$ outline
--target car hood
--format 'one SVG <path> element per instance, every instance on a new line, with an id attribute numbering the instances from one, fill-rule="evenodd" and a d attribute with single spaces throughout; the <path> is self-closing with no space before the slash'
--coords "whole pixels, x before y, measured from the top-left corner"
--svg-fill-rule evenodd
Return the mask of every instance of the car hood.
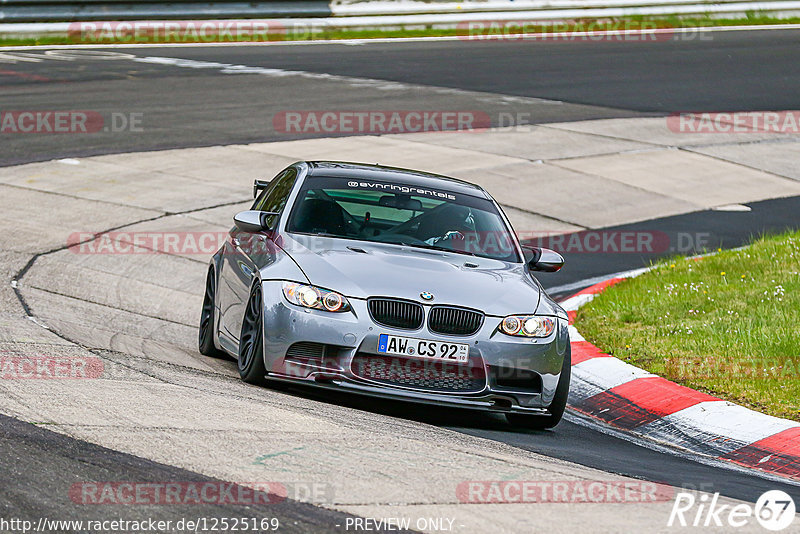
<path id="1" fill-rule="evenodd" d="M 454 253 L 387 244 L 331 238 L 284 235 L 281 245 L 299 265 L 312 285 L 339 292 L 350 298 L 364 298 L 382 296 L 394 297 L 432 304 L 448 304 L 478 309 L 489 315 L 503 316 L 514 313 L 534 313 L 540 300 L 540 287 L 525 270 L 524 265 Z M 420 292 L 430 292 L 435 296 L 432 301 L 423 301 Z"/>

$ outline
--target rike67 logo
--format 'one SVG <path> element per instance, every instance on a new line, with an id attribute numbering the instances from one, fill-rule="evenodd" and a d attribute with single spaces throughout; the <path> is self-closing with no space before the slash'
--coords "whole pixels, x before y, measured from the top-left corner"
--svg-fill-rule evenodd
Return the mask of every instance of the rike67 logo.
<path id="1" fill-rule="evenodd" d="M 677 494 L 667 525 L 671 527 L 726 527 L 739 528 L 751 525 L 753 518 L 764 528 L 770 531 L 782 531 L 791 525 L 795 518 L 796 508 L 792 497 L 780 490 L 770 490 L 761 495 L 754 505 L 743 503 L 734 505 L 718 503 L 720 494 L 716 493 L 711 496 L 703 494 L 698 498 L 692 493 L 681 492 Z"/>

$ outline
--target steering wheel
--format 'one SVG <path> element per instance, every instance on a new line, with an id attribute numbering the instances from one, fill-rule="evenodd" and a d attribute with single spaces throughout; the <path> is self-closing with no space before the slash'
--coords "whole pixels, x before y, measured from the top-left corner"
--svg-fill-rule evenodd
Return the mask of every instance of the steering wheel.
<path id="1" fill-rule="evenodd" d="M 464 235 L 461 231 L 455 230 L 450 230 L 443 235 L 438 238 L 433 242 L 437 242 L 453 240 L 463 241 L 466 239 Z"/>

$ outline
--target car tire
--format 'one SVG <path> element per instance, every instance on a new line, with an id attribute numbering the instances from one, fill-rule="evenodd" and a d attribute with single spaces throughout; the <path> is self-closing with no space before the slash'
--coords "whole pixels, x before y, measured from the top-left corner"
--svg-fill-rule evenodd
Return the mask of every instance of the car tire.
<path id="1" fill-rule="evenodd" d="M 537 430 L 543 430 L 555 427 L 561 420 L 566 407 L 569 391 L 569 386 L 571 378 L 571 351 L 568 349 L 565 355 L 559 380 L 553 400 L 549 407 L 549 414 L 544 416 L 512 413 L 505 414 L 508 423 L 514 426 Z"/>
<path id="2" fill-rule="evenodd" d="M 220 358 L 224 358 L 228 356 L 214 345 L 215 305 L 216 278 L 212 266 L 208 272 L 199 328 L 198 348 L 200 353 L 206 356 Z"/>
<path id="3" fill-rule="evenodd" d="M 239 343 L 238 366 L 240 377 L 247 383 L 259 385 L 264 385 L 266 381 L 266 369 L 263 354 L 263 306 L 262 291 L 260 283 L 254 283 L 250 293 L 243 320 Z"/>

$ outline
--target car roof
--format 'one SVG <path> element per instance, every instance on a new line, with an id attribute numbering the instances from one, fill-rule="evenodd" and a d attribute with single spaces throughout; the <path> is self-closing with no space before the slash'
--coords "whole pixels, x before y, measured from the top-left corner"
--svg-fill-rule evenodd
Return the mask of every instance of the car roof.
<path id="1" fill-rule="evenodd" d="M 350 178 L 369 181 L 397 183 L 423 188 L 433 188 L 451 192 L 486 198 L 491 198 L 483 188 L 477 185 L 461 180 L 441 175 L 421 171 L 387 166 L 334 161 L 306 161 L 308 168 L 308 176 L 321 177 Z"/>

